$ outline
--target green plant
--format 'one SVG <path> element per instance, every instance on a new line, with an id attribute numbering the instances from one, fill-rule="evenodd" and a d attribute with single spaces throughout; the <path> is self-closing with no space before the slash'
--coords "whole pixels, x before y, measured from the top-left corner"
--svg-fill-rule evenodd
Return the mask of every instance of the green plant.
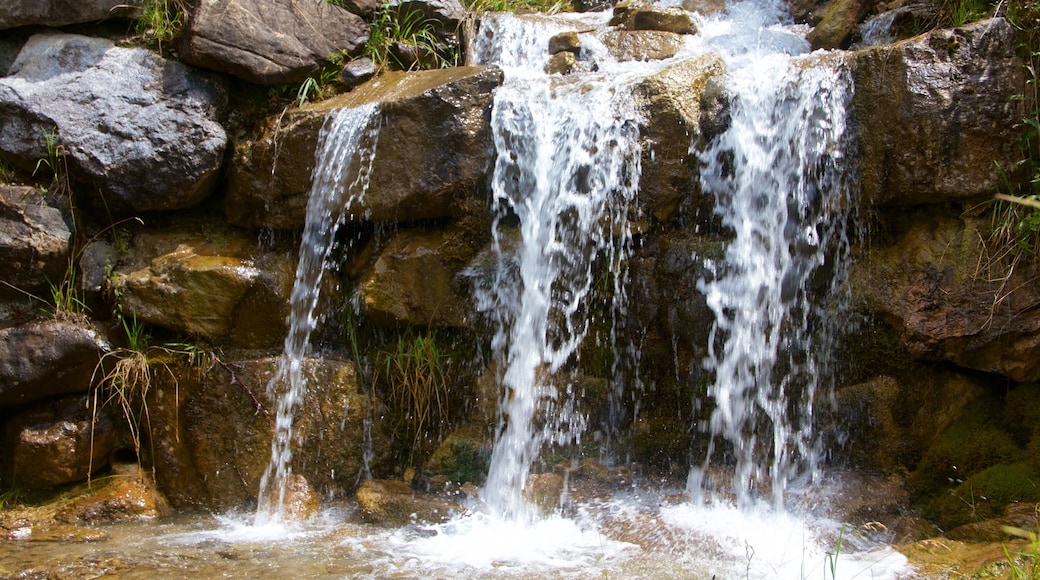
<path id="1" fill-rule="evenodd" d="M 184 22 L 185 9 L 182 0 L 144 0 L 141 10 L 141 15 L 136 26 L 136 32 L 144 38 L 147 43 L 153 45 L 161 52 L 164 43 L 169 44 L 179 35 Z"/>
<path id="2" fill-rule="evenodd" d="M 73 253 L 69 260 L 65 273 L 61 280 L 56 283 L 47 279 L 54 311 L 55 318 L 61 320 L 81 320 L 89 309 L 81 298 L 77 284 L 77 270 Z"/>
<path id="3" fill-rule="evenodd" d="M 1003 531 L 1010 535 L 1029 540 L 1029 550 L 1013 556 L 1004 544 L 1003 549 L 1009 572 L 1008 577 L 1013 580 L 1035 580 L 1040 578 L 1040 533 L 1033 531 L 1011 526 L 1003 526 Z"/>
<path id="4" fill-rule="evenodd" d="M 573 6 L 570 0 L 464 0 L 463 3 L 469 11 L 478 13 L 485 12 L 526 12 L 535 11 L 550 14 L 555 14 L 561 12 L 568 12 L 573 10 Z"/>
<path id="5" fill-rule="evenodd" d="M 382 353 L 382 378 L 388 385 L 390 403 L 397 412 L 394 428 L 395 435 L 408 447 L 406 461 L 410 464 L 429 453 L 431 443 L 436 444 L 448 430 L 448 384 L 446 368 L 449 361 L 431 332 L 420 334 L 410 330 L 400 334 L 393 350 Z"/>
<path id="6" fill-rule="evenodd" d="M 841 527 L 835 548 L 833 553 L 827 553 L 825 559 L 826 565 L 832 579 L 837 579 L 836 572 L 838 559 L 840 555 L 846 526 L 843 524 Z M 825 579 L 826 577 L 826 570 L 825 572 Z"/>
<path id="7" fill-rule="evenodd" d="M 440 37 L 437 33 L 438 22 L 425 16 L 421 10 L 417 9 L 406 10 L 399 6 L 386 5 L 378 10 L 371 28 L 370 38 L 365 47 L 365 54 L 381 67 L 402 70 L 446 68 L 457 65 L 459 60 L 458 48 Z"/>

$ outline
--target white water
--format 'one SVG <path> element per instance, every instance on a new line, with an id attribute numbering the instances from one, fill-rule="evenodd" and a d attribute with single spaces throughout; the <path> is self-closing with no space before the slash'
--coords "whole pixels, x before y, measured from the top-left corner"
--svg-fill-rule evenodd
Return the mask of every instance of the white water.
<path id="1" fill-rule="evenodd" d="M 377 105 L 372 104 L 350 109 L 340 109 L 329 115 L 324 124 L 316 148 L 316 160 L 294 285 L 290 300 L 289 329 L 276 375 L 268 385 L 269 394 L 279 390 L 271 460 L 261 481 L 256 518 L 257 526 L 276 523 L 282 519 L 291 467 L 294 417 L 306 395 L 306 381 L 303 370 L 303 362 L 308 352 L 310 337 L 318 321 L 317 307 L 322 280 L 329 267 L 328 260 L 335 234 L 355 202 L 360 201 L 366 192 L 378 135 L 378 123 L 374 122 Z"/>
<path id="2" fill-rule="evenodd" d="M 839 54 L 798 55 L 809 48 L 792 30 L 774 26 L 767 33 L 752 31 L 763 15 L 742 7 L 723 38 L 744 36 L 744 42 L 726 43 L 723 54 L 727 67 L 726 86 L 730 94 L 731 126 L 701 153 L 703 190 L 716 195 L 716 212 L 734 235 L 722 261 L 704 260 L 712 276 L 698 284 L 716 318 L 709 340 L 709 355 L 703 366 L 715 375 L 708 394 L 715 406 L 708 429 L 712 444 L 703 465 L 690 471 L 689 491 L 697 501 L 704 490 L 721 485 L 706 475 L 712 462 L 722 456 L 731 491 L 739 505 L 749 505 L 759 496 L 771 497 L 774 508 L 782 510 L 789 493 L 802 493 L 818 477 L 823 450 L 815 428 L 816 400 L 829 384 L 827 362 L 833 325 L 839 324 L 848 250 L 845 227 L 850 209 L 848 169 L 844 164 L 846 106 L 852 85 Z"/>

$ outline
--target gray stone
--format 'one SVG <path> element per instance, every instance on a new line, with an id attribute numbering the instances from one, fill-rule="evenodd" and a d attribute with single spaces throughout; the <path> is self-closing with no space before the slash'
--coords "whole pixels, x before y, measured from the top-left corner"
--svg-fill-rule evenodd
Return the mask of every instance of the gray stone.
<path id="1" fill-rule="evenodd" d="M 0 330 L 0 408 L 29 403 L 58 394 L 86 392 L 91 385 L 92 376 L 100 360 L 102 353 L 110 348 L 93 329 L 69 322 L 46 320 Z"/>
<path id="2" fill-rule="evenodd" d="M 48 140 L 52 150 L 57 146 L 72 179 L 86 184 L 85 194 L 102 196 L 93 203 L 117 209 L 140 211 L 167 210 L 192 206 L 211 193 L 223 161 L 227 135 L 217 120 L 225 105 L 226 95 L 215 79 L 142 49 L 116 47 L 108 40 L 47 31 L 33 36 L 26 44 L 12 68 L 12 75 L 0 80 L 0 151 L 23 167 L 32 170 L 40 159 L 49 159 Z"/>
<path id="3" fill-rule="evenodd" d="M 366 57 L 356 59 L 351 61 L 345 65 L 340 74 L 340 79 L 348 89 L 353 88 L 375 77 L 379 70 L 377 65 L 370 59 Z"/>
<path id="4" fill-rule="evenodd" d="M 864 200 L 869 203 L 899 205 L 948 202 L 991 194 L 1001 186 L 999 166 L 1010 169 L 1021 154 L 1016 126 L 1024 115 L 1021 101 L 1012 98 L 1024 91 L 1023 64 L 1015 53 L 1015 31 L 1005 19 L 989 19 L 951 30 L 939 30 L 899 43 L 865 49 L 852 54 L 851 67 L 855 84 L 852 105 L 861 155 L 859 172 Z"/>
<path id="5" fill-rule="evenodd" d="M 192 10 L 180 44 L 183 60 L 190 64 L 230 74 L 257 84 L 272 85 L 299 83 L 319 70 L 332 54 L 344 53 L 355 54 L 361 50 L 369 38 L 370 27 L 357 14 L 323 0 L 200 0 Z"/>
<path id="6" fill-rule="evenodd" d="M 57 27 L 73 24 L 100 21 L 112 18 L 128 18 L 137 16 L 143 0 L 5 0 L 0 6 L 0 30 L 22 26 L 35 25 Z"/>
<path id="7" fill-rule="evenodd" d="M 3 279 L 8 283 L 24 291 L 32 292 L 47 289 L 49 285 L 61 283 L 69 267 L 69 256 L 72 233 L 63 218 L 60 210 L 48 204 L 42 192 L 38 188 L 0 185 L 0 261 L 3 265 Z"/>

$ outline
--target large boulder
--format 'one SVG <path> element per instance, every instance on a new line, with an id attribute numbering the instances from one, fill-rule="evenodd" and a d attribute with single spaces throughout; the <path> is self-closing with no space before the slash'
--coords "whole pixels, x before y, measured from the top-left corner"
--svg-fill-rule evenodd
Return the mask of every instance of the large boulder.
<path id="1" fill-rule="evenodd" d="M 5 0 L 0 6 L 0 30 L 22 26 L 37 25 L 57 27 L 73 24 L 101 21 L 113 18 L 127 18 L 137 16 L 143 0 L 79 0 L 71 2 L 67 0 Z"/>
<path id="2" fill-rule="evenodd" d="M 723 62 L 715 54 L 682 61 L 646 78 L 635 87 L 635 92 L 646 119 L 646 126 L 642 128 L 643 152 L 639 197 L 640 217 L 648 217 L 659 222 L 668 222 L 677 216 L 682 208 L 688 213 L 700 209 L 704 220 L 712 218 L 713 196 L 701 196 L 697 185 L 699 181 L 698 161 L 689 144 L 705 137 L 702 130 L 702 117 L 724 114 L 724 109 L 712 106 L 714 97 L 719 94 L 717 79 L 724 73 Z M 718 119 L 705 119 L 705 125 L 712 126 Z"/>
<path id="3" fill-rule="evenodd" d="M 46 31 L 30 38 L 14 63 L 11 76 L 0 79 L 0 152 L 30 171 L 43 159 L 67 169 L 72 179 L 89 185 L 82 190 L 101 197 L 94 202 L 107 207 L 137 211 L 166 210 L 192 206 L 211 193 L 223 161 L 226 135 L 218 120 L 226 104 L 226 93 L 216 79 L 142 49 L 117 47 L 110 40 Z"/>
<path id="4" fill-rule="evenodd" d="M 360 16 L 325 0 L 199 0 L 192 9 L 180 45 L 183 61 L 197 66 L 231 74 L 248 81 L 263 85 L 299 83 L 319 70 L 332 54 L 356 54 L 369 39 L 369 27 Z M 354 9 L 363 10 L 367 5 L 357 5 Z"/>
<path id="5" fill-rule="evenodd" d="M 676 56 L 684 43 L 683 36 L 677 33 L 652 30 L 613 30 L 605 33 L 601 36 L 601 40 L 613 57 L 619 61 L 637 61 L 662 60 Z"/>
<path id="6" fill-rule="evenodd" d="M 806 35 L 812 49 L 834 49 L 847 47 L 854 31 L 867 12 L 869 5 L 866 0 L 832 0 L 823 5 L 817 15 L 821 21 Z"/>
<path id="7" fill-rule="evenodd" d="M 993 192 L 1000 184 L 1000 167 L 1010 169 L 1021 152 L 1015 127 L 1023 116 L 1021 101 L 1012 98 L 1024 91 L 1022 62 L 1015 54 L 1015 30 L 1005 19 L 986 20 L 950 30 L 939 30 L 902 42 L 854 52 L 850 63 L 856 88 L 852 98 L 861 162 L 859 172 L 865 202 L 877 204 L 922 204 L 969 198 Z"/>
<path id="8" fill-rule="evenodd" d="M 105 411 L 91 408 L 85 397 L 79 396 L 35 405 L 16 413 L 5 421 L 2 440 L 4 449 L 2 474 L 6 485 L 30 488 L 47 487 L 83 481 L 93 472 L 108 466 L 109 457 L 116 447 L 116 433 L 112 422 Z"/>
<path id="9" fill-rule="evenodd" d="M 0 408 L 34 402 L 57 394 L 86 392 L 90 387 L 92 377 L 103 353 L 111 347 L 91 328 L 72 322 L 45 320 L 0 330 Z"/>
<path id="10" fill-rule="evenodd" d="M 8 186 L 0 185 L 0 261 L 3 265 L 3 278 L 7 283 L 26 291 L 36 291 L 61 282 L 69 267 L 69 256 L 72 234 L 59 209 L 49 204 L 40 190 L 30 187 Z"/>
<path id="11" fill-rule="evenodd" d="M 302 229 L 315 165 L 315 151 L 324 122 L 331 111 L 379 102 L 381 125 L 367 192 L 351 209 L 350 219 L 369 219 L 375 221 L 402 221 L 447 217 L 453 214 L 454 199 L 479 189 L 491 164 L 493 149 L 490 120 L 493 92 L 503 79 L 498 68 L 458 67 L 444 70 L 386 74 L 346 94 L 270 118 L 260 139 L 238 146 L 231 169 L 224 209 L 230 222 L 241 226 Z"/>
<path id="12" fill-rule="evenodd" d="M 276 402 L 270 393 L 284 390 L 284 380 L 268 387 L 277 375 L 277 358 L 256 358 L 243 354 L 243 358 L 217 359 L 201 368 L 171 366 L 156 375 L 158 382 L 149 400 L 152 446 L 157 483 L 174 508 L 201 507 L 221 510 L 255 504 L 262 476 L 270 460 Z M 294 421 L 292 473 L 302 475 L 321 498 L 341 497 L 351 490 L 369 463 L 374 469 L 386 460 L 386 438 L 378 421 L 366 432 L 365 422 L 372 408 L 360 388 L 353 364 L 327 356 L 304 360 L 302 367 L 307 389 Z"/>
<path id="13" fill-rule="evenodd" d="M 134 316 L 140 321 L 212 340 L 249 348 L 271 347 L 281 343 L 287 332 L 286 320 L 294 277 L 295 254 L 290 251 L 258 253 L 255 236 L 230 229 L 218 235 L 213 233 L 174 229 L 170 231 L 142 233 L 135 237 L 124 261 L 113 273 L 113 287 L 127 316 Z"/>
<path id="14" fill-rule="evenodd" d="M 938 216 L 918 211 L 907 229 L 896 234 L 891 244 L 874 247 L 853 265 L 852 280 L 855 295 L 870 309 L 901 333 L 902 342 L 912 355 L 925 360 L 949 361 L 963 367 L 1001 374 L 1018 381 L 1040 381 L 1040 360 L 1035 356 L 1040 344 L 1040 288 L 1033 282 L 1040 273 L 1040 266 L 1032 261 L 1022 261 L 1014 269 L 1006 262 L 990 258 L 983 241 L 987 237 L 988 219 Z"/>

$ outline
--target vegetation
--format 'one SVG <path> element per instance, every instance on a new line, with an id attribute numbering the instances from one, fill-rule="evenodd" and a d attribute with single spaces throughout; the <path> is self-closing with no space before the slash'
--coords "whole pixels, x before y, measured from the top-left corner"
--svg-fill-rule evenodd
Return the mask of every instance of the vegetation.
<path id="1" fill-rule="evenodd" d="M 433 19 L 428 18 L 418 8 L 408 9 L 398 6 L 384 6 L 377 11 L 371 30 L 370 38 L 365 48 L 365 54 L 382 68 L 394 70 L 412 70 L 445 68 L 458 65 L 460 58 L 460 54 L 457 42 L 452 42 L 438 30 L 439 22 Z"/>
<path id="2" fill-rule="evenodd" d="M 162 53 L 163 46 L 170 43 L 179 36 L 185 17 L 185 12 L 184 0 L 143 0 L 141 16 L 137 23 L 136 32 L 143 37 L 146 43 L 153 46 Z"/>
<path id="3" fill-rule="evenodd" d="M 534 11 L 552 14 L 573 11 L 573 4 L 568 0 L 463 0 L 463 4 L 472 12 L 530 12 Z"/>
<path id="4" fill-rule="evenodd" d="M 1009 572 L 1008 578 L 1012 580 L 1034 580 L 1040 578 L 1040 532 L 1009 526 L 1004 526 L 1003 530 L 1010 535 L 1028 540 L 1029 544 L 1028 551 L 1012 555 L 1005 544 L 1004 553 Z"/>

